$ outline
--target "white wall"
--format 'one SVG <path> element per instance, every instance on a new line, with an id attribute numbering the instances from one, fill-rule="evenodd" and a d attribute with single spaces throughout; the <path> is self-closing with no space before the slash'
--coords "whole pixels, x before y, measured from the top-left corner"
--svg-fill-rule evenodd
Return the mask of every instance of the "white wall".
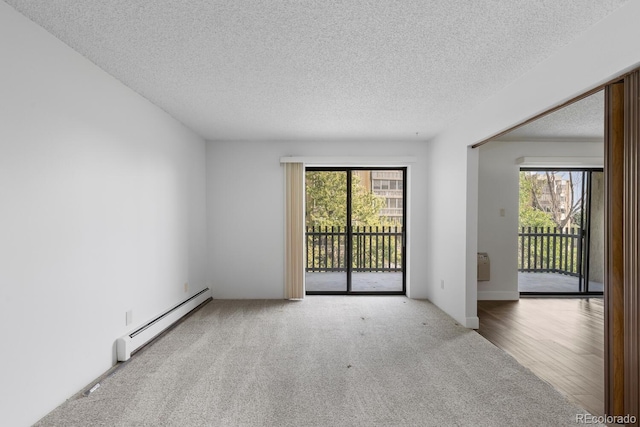
<path id="1" fill-rule="evenodd" d="M 630 2 L 575 41 L 466 115 L 453 120 L 447 130 L 428 144 L 334 143 L 208 143 L 206 152 L 208 169 L 206 195 L 204 187 L 204 143 L 173 120 L 0 1 L 0 203 L 0 325 L 3 343 L 0 362 L 5 369 L 0 388 L 0 411 L 4 425 L 30 424 L 103 372 L 114 363 L 113 341 L 130 329 L 124 326 L 124 311 L 134 310 L 134 325 L 183 299 L 182 283 L 189 281 L 191 294 L 205 287 L 203 262 L 209 265 L 208 277 L 218 298 L 282 298 L 283 173 L 278 160 L 282 155 L 319 156 L 401 155 L 418 156 L 418 162 L 411 168 L 410 289 L 412 298 L 428 297 L 467 327 L 477 324 L 474 281 L 477 226 L 475 221 L 477 153 L 468 153 L 467 146 L 562 102 L 640 63 L 640 51 L 635 46 L 640 34 L 636 19 L 640 14 L 640 2 Z M 208 208 L 208 257 L 205 246 L 205 195 Z M 253 259 L 250 268 L 242 259 Z"/>
<path id="2" fill-rule="evenodd" d="M 429 266 L 427 281 L 427 296 L 448 314 L 469 327 L 477 326 L 477 303 L 474 297 L 477 286 L 476 276 L 477 222 L 463 214 L 472 209 L 477 197 L 477 176 L 473 173 L 477 166 L 477 155 L 467 151 L 467 147 L 496 134 L 608 81 L 626 71 L 637 67 L 640 63 L 640 51 L 636 45 L 640 35 L 640 28 L 635 21 L 640 14 L 640 2 L 632 0 L 593 27 L 587 32 L 493 96 L 463 115 L 452 120 L 445 130 L 428 143 L 430 163 L 427 182 L 429 194 L 427 233 L 430 237 L 426 262 Z M 447 181 L 447 190 L 437 183 Z M 444 277 L 446 283 L 443 290 L 439 284 Z"/>
<path id="3" fill-rule="evenodd" d="M 519 174 L 520 166 L 516 163 L 516 159 L 524 156 L 539 157 L 548 156 L 571 157 L 604 157 L 604 143 L 586 142 L 555 142 L 493 141 L 479 148 L 478 201 L 478 252 L 488 252 L 491 263 L 491 281 L 478 282 L 478 300 L 514 300 L 519 298 L 517 268 L 517 242 L 519 198 Z M 504 209 L 505 217 L 500 216 L 500 209 Z"/>
<path id="4" fill-rule="evenodd" d="M 478 203 L 468 202 L 467 197 L 475 198 L 477 192 L 467 192 L 467 185 L 473 186 L 477 173 L 467 173 L 468 167 L 473 171 L 477 164 L 477 153 L 468 151 L 468 147 L 461 145 L 428 143 L 428 176 L 425 182 L 428 199 L 427 211 L 425 216 L 427 224 L 427 256 L 424 261 L 427 266 L 427 298 L 463 325 L 477 328 L 475 314 L 468 316 L 465 309 L 465 302 L 469 297 L 474 298 L 475 288 L 468 290 L 464 286 L 467 274 L 466 246 L 475 244 L 475 239 L 472 233 L 467 233 L 467 227 L 474 226 L 476 220 L 474 208 Z M 468 235 L 473 241 L 467 242 Z M 466 182 L 469 177 L 473 182 Z"/>
<path id="5" fill-rule="evenodd" d="M 207 195 L 208 217 L 208 279 L 215 298 L 284 298 L 284 170 L 279 159 L 284 156 L 347 156 L 358 157 L 387 156 L 394 157 L 415 156 L 417 161 L 409 166 L 408 209 L 408 293 L 413 298 L 425 298 L 426 252 L 427 241 L 425 212 L 428 198 L 424 188 L 426 177 L 426 144 L 419 141 L 406 143 L 358 142 L 287 142 L 260 141 L 256 142 L 207 142 Z"/>
<path id="6" fill-rule="evenodd" d="M 114 342 L 120 335 L 205 287 L 205 143 L 177 122 L 4 3 L 0 2 L 0 209 L 0 333 L 1 339 L 0 424 L 11 426 L 30 425 L 110 368 L 115 362 Z M 134 325 L 125 326 L 125 311 L 133 310 Z M 183 292 L 183 282 L 190 283 L 190 293 Z"/>

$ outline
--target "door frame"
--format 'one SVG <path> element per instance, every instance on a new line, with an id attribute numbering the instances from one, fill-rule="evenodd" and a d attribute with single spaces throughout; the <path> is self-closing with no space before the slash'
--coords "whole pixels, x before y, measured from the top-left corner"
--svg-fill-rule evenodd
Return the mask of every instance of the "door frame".
<path id="1" fill-rule="evenodd" d="M 345 273 L 347 276 L 346 291 L 309 291 L 305 289 L 305 295 L 406 295 L 407 261 L 408 256 L 407 249 L 407 183 L 408 166 L 305 166 L 304 172 L 313 171 L 340 172 L 346 172 L 347 180 L 347 218 L 351 218 L 352 214 L 351 209 L 352 171 L 357 170 L 365 170 L 374 171 L 385 170 L 402 171 L 403 190 L 402 191 L 403 199 L 402 216 L 403 214 L 402 227 L 402 291 L 388 291 L 384 292 L 376 291 L 353 291 L 351 287 L 352 283 L 352 266 L 353 234 L 350 223 L 348 220 L 346 237 L 348 250 L 346 252 L 347 256 L 346 261 L 347 268 Z M 305 189 L 305 199 L 306 197 L 306 187 Z"/>
<path id="2" fill-rule="evenodd" d="M 628 262 L 637 260 L 640 254 L 640 229 L 635 219 L 640 213 L 640 181 L 638 171 L 640 167 L 640 104 L 640 67 L 630 71 L 623 71 L 616 77 L 561 104 L 551 108 L 502 131 L 491 135 L 471 146 L 476 149 L 494 139 L 587 97 L 601 90 L 605 90 L 604 172 L 605 176 L 605 280 L 604 287 L 605 381 L 605 413 L 613 416 L 630 414 L 640 419 L 640 267 L 637 262 Z"/>
<path id="3" fill-rule="evenodd" d="M 546 292 L 528 291 L 522 292 L 518 290 L 520 296 L 566 296 L 587 297 L 592 296 L 596 297 L 603 296 L 604 291 L 588 291 L 588 285 L 589 275 L 591 226 L 592 172 L 600 172 L 604 173 L 604 167 L 531 167 L 527 166 L 519 169 L 520 172 L 532 171 L 539 172 L 581 172 L 585 173 L 586 180 L 583 180 L 582 187 L 583 194 L 582 207 L 583 214 L 581 228 L 584 228 L 585 233 L 582 237 L 580 245 L 581 252 L 578 261 L 578 292 Z M 585 289 L 583 292 L 579 289 Z M 584 215 L 585 211 L 587 215 Z"/>

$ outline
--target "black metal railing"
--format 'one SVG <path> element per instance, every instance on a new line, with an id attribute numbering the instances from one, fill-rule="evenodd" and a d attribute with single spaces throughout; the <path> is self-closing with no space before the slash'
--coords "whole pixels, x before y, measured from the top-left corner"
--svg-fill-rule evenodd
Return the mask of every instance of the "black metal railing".
<path id="1" fill-rule="evenodd" d="M 566 228 L 562 229 L 547 227 L 522 227 L 519 234 L 518 272 L 548 272 L 564 274 L 574 276 L 579 276 L 582 266 L 582 249 L 584 233 L 578 228 Z"/>
<path id="2" fill-rule="evenodd" d="M 376 226 L 356 226 L 351 228 L 351 240 L 352 250 L 349 258 L 347 253 L 348 239 L 348 227 L 317 227 L 306 227 L 306 272 L 346 271 L 347 262 L 350 257 L 352 271 L 365 272 L 395 272 L 402 271 L 402 246 L 403 238 L 402 227 Z"/>

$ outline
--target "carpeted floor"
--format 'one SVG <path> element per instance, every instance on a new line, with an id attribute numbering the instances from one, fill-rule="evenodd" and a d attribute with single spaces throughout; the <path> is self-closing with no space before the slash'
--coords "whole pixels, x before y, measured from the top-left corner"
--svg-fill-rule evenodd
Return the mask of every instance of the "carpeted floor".
<path id="1" fill-rule="evenodd" d="M 87 397 L 79 395 L 69 400 L 40 421 L 37 426 L 322 426 L 502 426 L 527 425 L 545 426 L 576 425 L 576 415 L 585 412 L 571 404 L 553 388 L 475 332 L 460 326 L 429 302 L 398 297 L 358 296 L 311 296 L 302 301 L 252 300 L 213 300 L 173 330 L 134 357 L 113 375 L 103 380 L 100 387 Z"/>

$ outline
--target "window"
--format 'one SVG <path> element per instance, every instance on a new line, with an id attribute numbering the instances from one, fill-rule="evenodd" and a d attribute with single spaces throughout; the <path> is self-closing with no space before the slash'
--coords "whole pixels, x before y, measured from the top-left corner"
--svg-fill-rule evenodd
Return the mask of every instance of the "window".
<path id="1" fill-rule="evenodd" d="M 386 200 L 386 204 L 387 208 L 400 209 L 403 207 L 403 199 L 401 198 L 387 198 Z"/>

